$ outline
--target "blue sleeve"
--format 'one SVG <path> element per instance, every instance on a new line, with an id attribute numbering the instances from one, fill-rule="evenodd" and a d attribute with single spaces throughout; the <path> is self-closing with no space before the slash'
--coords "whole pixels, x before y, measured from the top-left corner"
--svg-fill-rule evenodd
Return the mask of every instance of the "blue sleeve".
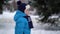
<path id="1" fill-rule="evenodd" d="M 14 21 L 17 22 L 17 20 L 21 17 L 26 16 L 24 13 L 18 10 L 17 10 L 16 14 L 14 16 Z"/>
<path id="2" fill-rule="evenodd" d="M 19 19 L 20 15 L 20 13 L 19 15 L 17 11 L 16 14 L 14 16 L 14 20 L 15 22 Z"/>

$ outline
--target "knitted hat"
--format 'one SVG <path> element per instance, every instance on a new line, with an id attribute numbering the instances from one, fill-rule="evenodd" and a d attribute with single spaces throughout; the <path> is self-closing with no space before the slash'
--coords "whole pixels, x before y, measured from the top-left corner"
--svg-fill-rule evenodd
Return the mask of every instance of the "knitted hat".
<path id="1" fill-rule="evenodd" d="M 22 2 L 21 1 L 17 1 L 17 6 L 19 6 Z"/>
<path id="2" fill-rule="evenodd" d="M 25 3 L 21 3 L 18 7 L 18 10 L 22 11 L 23 13 L 26 8 L 26 4 Z"/>

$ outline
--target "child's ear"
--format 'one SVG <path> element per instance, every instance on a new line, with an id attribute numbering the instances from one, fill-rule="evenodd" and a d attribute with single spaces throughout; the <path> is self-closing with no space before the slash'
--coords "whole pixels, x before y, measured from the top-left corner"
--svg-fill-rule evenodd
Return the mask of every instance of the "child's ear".
<path id="1" fill-rule="evenodd" d="M 30 7 L 30 5 L 26 5 L 26 9 L 29 9 Z"/>

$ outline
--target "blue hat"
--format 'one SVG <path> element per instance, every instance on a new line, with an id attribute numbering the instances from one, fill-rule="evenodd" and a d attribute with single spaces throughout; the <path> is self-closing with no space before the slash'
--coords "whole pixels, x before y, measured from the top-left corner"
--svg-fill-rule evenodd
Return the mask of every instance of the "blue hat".
<path id="1" fill-rule="evenodd" d="M 23 13 L 26 8 L 26 5 L 28 4 L 22 3 L 18 6 L 18 10 L 21 10 Z"/>
<path id="2" fill-rule="evenodd" d="M 19 6 L 22 2 L 21 1 L 17 1 L 17 6 Z"/>

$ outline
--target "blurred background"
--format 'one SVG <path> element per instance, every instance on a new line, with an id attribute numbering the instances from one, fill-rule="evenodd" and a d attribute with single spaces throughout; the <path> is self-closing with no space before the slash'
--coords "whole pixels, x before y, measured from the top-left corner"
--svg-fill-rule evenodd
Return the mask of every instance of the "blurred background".
<path id="1" fill-rule="evenodd" d="M 29 14 L 33 22 L 33 24 L 34 28 L 32 29 L 31 30 L 31 34 L 60 34 L 60 0 L 20 0 L 21 2 L 24 3 L 29 4 L 31 6 L 29 10 L 30 14 Z M 17 9 L 17 5 L 16 2 L 19 1 L 19 0 L 0 0 L 0 34 L 16 34 L 14 33 L 15 29 L 15 23 L 14 19 L 13 19 Z"/>

